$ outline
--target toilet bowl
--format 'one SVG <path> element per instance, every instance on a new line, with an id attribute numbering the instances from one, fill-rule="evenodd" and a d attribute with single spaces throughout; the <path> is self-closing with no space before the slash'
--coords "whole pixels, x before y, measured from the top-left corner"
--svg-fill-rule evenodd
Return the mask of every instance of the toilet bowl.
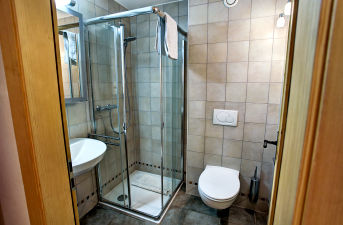
<path id="1" fill-rule="evenodd" d="M 210 207 L 217 209 L 225 209 L 231 206 L 236 199 L 240 190 L 239 171 L 223 167 L 213 166 L 206 166 L 206 169 L 202 173 L 199 178 L 198 184 L 198 188 L 200 196 L 204 203 Z"/>

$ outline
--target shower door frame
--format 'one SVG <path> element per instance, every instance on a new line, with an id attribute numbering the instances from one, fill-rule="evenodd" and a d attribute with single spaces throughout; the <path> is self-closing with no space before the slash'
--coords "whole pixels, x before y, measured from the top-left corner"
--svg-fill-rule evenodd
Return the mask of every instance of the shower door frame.
<path id="1" fill-rule="evenodd" d="M 130 179 L 127 146 L 127 139 L 126 134 L 127 130 L 126 123 L 126 101 L 125 97 L 126 92 L 125 79 L 124 56 L 124 25 L 119 23 L 119 27 L 113 25 L 110 30 L 120 35 L 122 79 L 123 103 L 123 127 L 122 127 L 124 134 L 124 145 L 126 157 L 126 164 L 128 196 L 129 204 L 127 207 L 125 203 L 121 205 L 103 198 L 101 192 L 98 191 L 98 198 L 99 204 L 108 207 L 115 209 L 121 212 L 137 218 L 147 220 L 154 223 L 158 223 L 162 220 L 170 206 L 172 201 L 174 200 L 184 181 L 184 174 L 183 170 L 184 164 L 184 135 L 185 137 L 184 128 L 184 102 L 185 93 L 184 95 L 185 63 L 185 53 L 186 55 L 185 47 L 187 39 L 187 33 L 178 26 L 178 32 L 185 37 L 181 44 L 182 61 L 181 66 L 181 80 L 182 78 L 181 87 L 182 96 L 181 119 L 181 180 L 174 190 L 172 190 L 171 196 L 167 201 L 165 205 L 163 203 L 163 156 L 164 149 L 163 148 L 163 130 L 164 126 L 163 115 L 163 95 L 162 97 L 163 85 L 162 81 L 163 75 L 162 62 L 164 57 L 160 53 L 160 84 L 161 130 L 161 206 L 161 212 L 156 216 L 151 215 L 132 208 L 131 206 L 131 202 Z M 99 165 L 97 168 L 97 189 L 101 191 L 100 170 Z M 164 25 L 165 21 L 158 12 L 153 11 L 148 13 L 154 13 L 158 14 L 162 29 L 161 33 L 163 33 Z M 128 17 L 120 17 L 122 18 L 136 16 L 147 13 L 141 10 L 134 14 L 128 10 Z M 164 41 L 164 36 L 161 35 L 160 49 L 162 49 Z M 117 51 L 117 46 L 116 37 L 113 38 L 115 51 Z M 160 11 L 155 7 L 146 7 L 149 8 L 155 8 L 159 13 Z M 118 124 L 120 132 L 121 130 L 121 125 Z M 92 19 L 92 23 L 94 23 L 94 19 Z M 113 31 L 117 28 L 117 32 Z M 123 187 L 124 185 L 124 177 L 123 179 Z M 86 20 L 84 24 L 87 24 Z M 123 194 L 125 195 L 125 189 Z M 106 22 L 102 20 L 101 22 Z"/>

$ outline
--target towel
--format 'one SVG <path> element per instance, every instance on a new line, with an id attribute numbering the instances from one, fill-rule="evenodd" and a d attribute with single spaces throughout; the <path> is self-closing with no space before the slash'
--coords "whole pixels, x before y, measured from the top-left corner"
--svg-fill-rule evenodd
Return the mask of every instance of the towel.
<path id="1" fill-rule="evenodd" d="M 69 58 L 71 62 L 71 65 L 76 65 L 77 59 L 76 39 L 76 34 L 71 32 L 65 31 L 63 33 L 64 43 L 65 53 L 64 62 L 67 64 L 69 64 Z"/>
<path id="2" fill-rule="evenodd" d="M 165 40 L 164 38 L 165 46 L 165 51 L 169 58 L 176 60 L 178 59 L 178 35 L 177 24 L 175 20 L 170 16 L 166 13 L 165 14 Z"/>
<path id="3" fill-rule="evenodd" d="M 165 26 L 162 22 L 162 25 L 159 18 L 157 21 L 156 32 L 155 46 L 155 50 L 159 53 L 160 55 L 162 50 L 162 55 L 166 55 L 170 58 L 176 60 L 177 60 L 178 56 L 178 37 L 177 24 L 175 20 L 166 13 L 165 14 Z M 164 31 L 164 35 L 163 37 L 164 41 L 164 45 L 161 50 L 161 44 L 163 29 Z"/>

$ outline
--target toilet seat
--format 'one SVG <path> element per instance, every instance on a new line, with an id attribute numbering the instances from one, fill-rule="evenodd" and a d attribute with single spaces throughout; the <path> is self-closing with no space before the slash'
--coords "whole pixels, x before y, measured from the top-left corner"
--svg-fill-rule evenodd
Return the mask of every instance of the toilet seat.
<path id="1" fill-rule="evenodd" d="M 240 182 L 237 174 L 230 169 L 222 167 L 208 166 L 203 172 L 200 177 L 198 185 L 199 191 L 203 196 L 210 200 L 217 202 L 226 202 L 236 198 L 239 192 L 240 186 Z"/>

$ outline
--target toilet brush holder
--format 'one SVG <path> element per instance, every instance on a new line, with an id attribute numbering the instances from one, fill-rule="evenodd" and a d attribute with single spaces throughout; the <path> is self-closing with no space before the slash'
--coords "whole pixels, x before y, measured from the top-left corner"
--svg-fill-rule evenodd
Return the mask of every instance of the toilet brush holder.
<path id="1" fill-rule="evenodd" d="M 255 171 L 254 176 L 255 177 L 251 178 L 250 189 L 249 196 L 248 194 L 249 200 L 250 202 L 255 203 L 257 202 L 258 198 L 260 182 L 260 180 L 261 179 L 257 178 L 257 167 L 255 167 Z"/>

